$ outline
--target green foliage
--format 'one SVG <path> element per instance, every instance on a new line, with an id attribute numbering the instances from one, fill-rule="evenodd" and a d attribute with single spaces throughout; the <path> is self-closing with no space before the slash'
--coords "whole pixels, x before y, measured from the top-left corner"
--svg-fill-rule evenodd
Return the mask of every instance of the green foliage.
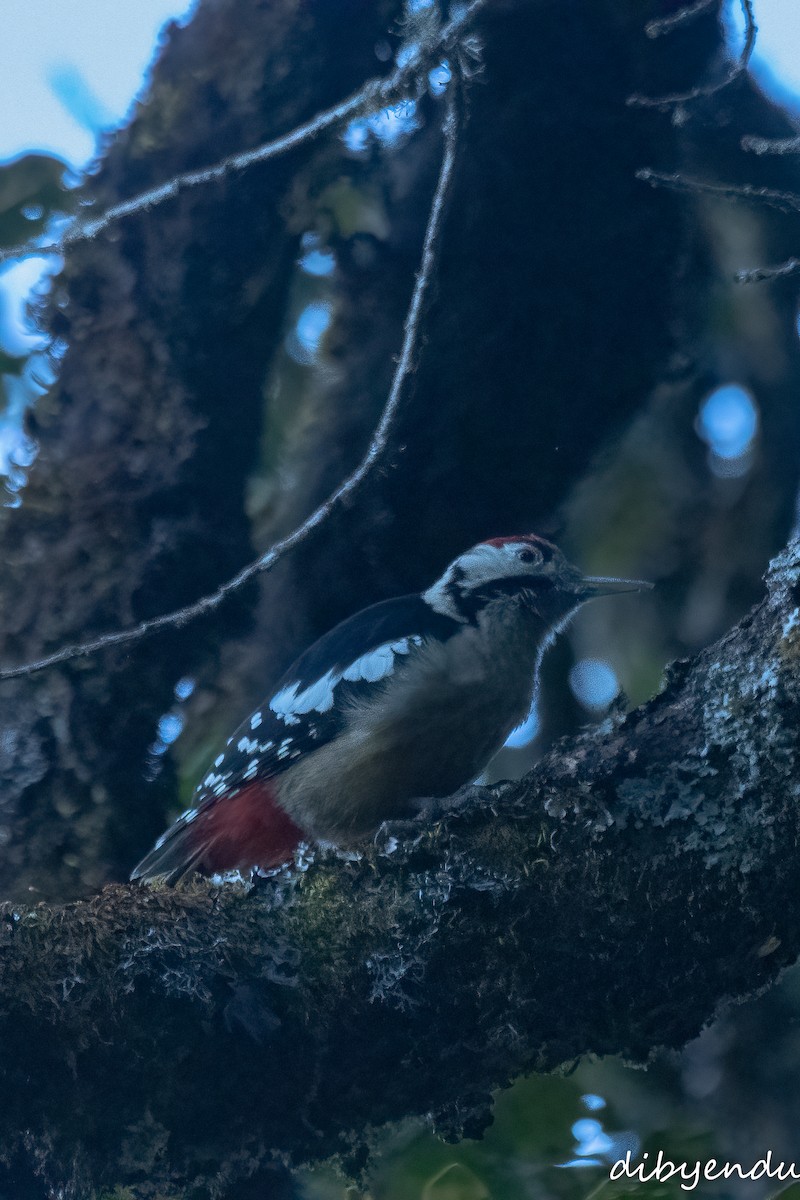
<path id="1" fill-rule="evenodd" d="M 109 1191 L 103 1191 L 96 1194 L 92 1200 L 141 1200 L 141 1194 L 135 1190 L 127 1187 L 118 1186 Z M 181 1194 L 175 1192 L 171 1195 L 167 1195 L 163 1193 L 151 1193 L 148 1189 L 148 1200 L 181 1200 Z"/>
<path id="2" fill-rule="evenodd" d="M 9 247 L 26 241 L 42 233 L 53 211 L 67 211 L 73 208 L 73 194 L 65 190 L 62 180 L 67 165 L 59 158 L 42 154 L 28 154 L 0 168 L 0 247 Z M 0 363 L 0 371 L 7 368 Z"/>
<path id="3" fill-rule="evenodd" d="M 26 356 L 16 356 L 8 354 L 0 348 L 0 376 L 5 375 L 20 375 L 27 360 Z"/>
<path id="4" fill-rule="evenodd" d="M 795 1182 L 789 1184 L 786 1188 L 772 1193 L 768 1200 L 800 1200 L 800 1182 Z"/>
<path id="5" fill-rule="evenodd" d="M 491 1194 L 477 1176 L 467 1167 L 459 1163 L 451 1163 L 427 1182 L 422 1192 L 422 1200 L 491 1200 Z"/>
<path id="6" fill-rule="evenodd" d="M 572 1075 L 529 1076 L 497 1096 L 493 1123 L 482 1139 L 447 1145 L 417 1126 L 405 1125 L 381 1137 L 365 1200 L 527 1200 L 545 1196 L 552 1200 L 615 1200 L 627 1196 L 642 1200 L 678 1200 L 686 1195 L 678 1174 L 666 1180 L 609 1179 L 610 1162 L 582 1168 L 562 1165 L 577 1160 L 572 1127 L 580 1118 L 595 1117 L 610 1136 L 628 1129 L 642 1137 L 640 1152 L 632 1157 L 633 1168 L 647 1152 L 647 1163 L 655 1163 L 659 1150 L 676 1165 L 722 1157 L 709 1131 L 693 1129 L 682 1106 L 672 1068 L 661 1062 L 646 1072 L 625 1067 L 616 1058 L 597 1062 L 585 1061 Z M 306 1176 L 307 1200 L 340 1200 L 353 1194 L 328 1171 L 316 1171 Z M 588 1111 L 581 1098 L 588 1092 L 605 1096 L 608 1105 L 598 1113 Z M 699 1189 L 704 1197 L 725 1195 L 725 1183 L 702 1182 Z M 793 1195 L 791 1188 L 782 1194 L 788 1200 L 800 1200 L 800 1191 Z"/>

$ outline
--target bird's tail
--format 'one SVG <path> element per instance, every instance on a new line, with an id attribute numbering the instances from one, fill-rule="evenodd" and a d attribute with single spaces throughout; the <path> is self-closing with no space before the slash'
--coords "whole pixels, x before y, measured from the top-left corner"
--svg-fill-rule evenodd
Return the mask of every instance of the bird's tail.
<path id="1" fill-rule="evenodd" d="M 279 805 L 268 781 L 257 780 L 217 797 L 209 797 L 181 815 L 131 873 L 131 880 L 149 880 L 162 877 L 170 885 L 192 869 L 208 874 L 230 870 L 277 866 L 289 860 L 304 835 Z"/>

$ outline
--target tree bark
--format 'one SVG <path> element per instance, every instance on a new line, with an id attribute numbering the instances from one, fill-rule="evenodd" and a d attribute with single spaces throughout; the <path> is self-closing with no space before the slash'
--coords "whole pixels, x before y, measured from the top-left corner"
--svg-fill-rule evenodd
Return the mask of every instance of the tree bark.
<path id="1" fill-rule="evenodd" d="M 712 104 L 685 125 L 625 105 L 630 92 L 659 93 L 695 83 L 720 47 L 715 13 L 656 43 L 642 34 L 646 11 L 610 0 L 565 11 L 561 0 L 497 0 L 477 21 L 482 68 L 468 88 L 469 109 L 438 281 L 415 383 L 388 456 L 352 508 L 338 514 L 286 564 L 212 618 L 42 675 L 0 684 L 0 832 L 3 896 L 61 899 L 88 894 L 108 878 L 123 878 L 194 784 L 204 754 L 247 712 L 302 646 L 363 604 L 429 583 L 451 555 L 481 537 L 517 529 L 555 530 L 576 483 L 664 377 L 674 344 L 697 365 L 677 420 L 688 440 L 699 399 L 721 372 L 698 332 L 709 312 L 731 308 L 729 280 L 722 288 L 705 258 L 709 236 L 689 233 L 681 198 L 649 189 L 634 178 L 641 165 L 671 166 L 715 146 L 753 179 L 791 187 L 794 167 L 741 156 L 740 133 L 786 132 L 785 122 L 743 81 L 724 96 L 724 122 Z M 177 607 L 213 589 L 309 511 L 361 456 L 384 401 L 439 156 L 439 109 L 423 97 L 420 133 L 393 155 L 376 149 L 362 161 L 343 155 L 338 135 L 121 221 L 95 241 L 70 247 L 46 323 L 67 347 L 57 383 L 33 414 L 40 452 L 20 509 L 4 514 L 0 662 L 8 665 Z M 136 120 L 113 141 L 85 193 L 99 208 L 282 132 L 347 94 L 381 69 L 375 45 L 393 50 L 401 3 L 205 0 L 187 28 L 172 30 Z M 715 629 L 747 607 L 754 576 L 785 537 L 791 506 L 786 480 L 800 436 L 795 399 L 800 378 L 790 281 L 781 292 L 763 292 L 731 332 L 725 372 L 757 380 L 762 408 L 761 458 L 741 501 L 724 509 L 732 533 L 720 538 L 733 594 Z M 281 459 L 272 444 L 270 373 L 290 314 L 300 232 L 321 228 L 337 252 L 333 324 L 304 432 Z M 198 680 L 183 759 L 148 782 L 148 749 L 182 675 Z M 703 481 L 691 512 L 675 504 L 686 562 L 701 556 L 708 499 Z M 254 522 L 245 504 L 248 482 L 258 470 L 270 474 L 280 501 Z M 773 260 L 797 249 L 781 218 L 761 213 L 753 221 Z M 370 211 L 370 232 L 344 224 L 337 206 Z M 698 475 L 706 476 L 699 444 L 692 447 Z M 753 362 L 767 363 L 776 376 L 758 377 Z M 281 492 L 280 472 L 296 481 Z M 663 605 L 660 627 L 675 615 Z M 645 562 L 618 564 L 643 573 Z"/>
<path id="2" fill-rule="evenodd" d="M 60 908 L 3 905 L 0 968 L 0 1160 L 38 1172 L 49 1187 L 75 1196 L 144 1181 L 161 1196 L 184 1197 L 196 1186 L 217 1194 L 281 1156 L 300 1164 L 342 1153 L 353 1168 L 363 1161 L 368 1128 L 390 1120 L 429 1113 L 447 1136 L 477 1135 L 489 1119 L 491 1090 L 523 1071 L 551 1069 L 589 1051 L 643 1061 L 657 1046 L 680 1047 L 726 1002 L 765 987 L 800 951 L 800 895 L 796 886 L 800 736 L 800 540 L 771 565 L 766 599 L 719 643 L 669 670 L 663 691 L 645 706 L 555 748 L 522 782 L 469 790 L 419 821 L 384 828 L 356 861 L 320 853 L 255 887 L 195 880 L 173 890 L 110 886 L 94 899 Z"/>
<path id="3" fill-rule="evenodd" d="M 45 322 L 63 353 L 57 382 L 30 417 L 40 450 L 20 510 L 0 510 L 5 559 L 0 580 L 0 656 L 5 664 L 24 662 L 50 650 L 181 606 L 216 588 L 255 555 L 244 500 L 245 480 L 257 457 L 264 405 L 263 384 L 279 340 L 301 232 L 286 222 L 296 175 L 314 152 L 307 148 L 183 194 L 167 203 L 122 221 L 92 241 L 69 246 Z M 173 771 L 147 782 L 148 749 L 181 675 L 215 669 L 220 640 L 241 637 L 256 590 L 250 588 L 225 608 L 225 625 L 208 620 L 168 632 L 132 653 L 113 651 L 38 676 L 0 684 L 0 834 L 3 850 L 0 888 L 5 896 L 36 894 L 62 899 L 91 892 L 110 877 L 124 878 L 137 851 L 163 822 L 164 803 L 177 790 Z M 89 177 L 81 195 L 97 210 L 283 133 L 356 89 L 374 69 L 373 43 L 399 13 L 398 3 L 324 2 L 205 0 L 186 29 L 172 28 L 138 117 L 107 149 L 98 175 Z"/>

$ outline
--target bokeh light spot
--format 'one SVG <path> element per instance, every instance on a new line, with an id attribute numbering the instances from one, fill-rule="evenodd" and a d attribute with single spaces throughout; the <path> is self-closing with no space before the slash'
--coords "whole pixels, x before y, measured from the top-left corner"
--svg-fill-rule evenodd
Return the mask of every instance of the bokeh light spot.
<path id="1" fill-rule="evenodd" d="M 750 447 L 758 427 L 758 414 L 754 400 L 745 388 L 737 384 L 728 384 L 714 390 L 703 402 L 700 408 L 696 426 L 698 434 L 717 457 L 730 460 L 741 457 Z"/>
<path id="2" fill-rule="evenodd" d="M 304 273 L 317 277 L 324 277 L 329 275 L 333 272 L 335 265 L 335 255 L 330 251 L 315 247 L 307 250 L 299 260 L 299 264 Z"/>
<path id="3" fill-rule="evenodd" d="M 178 700 L 184 701 L 191 696 L 195 689 L 196 683 L 193 678 L 186 676 L 181 678 L 175 686 L 174 693 Z"/>
<path id="4" fill-rule="evenodd" d="M 620 686 L 617 676 L 610 664 L 602 660 L 586 658 L 576 663 L 572 668 L 569 675 L 569 685 L 575 697 L 583 707 L 593 711 L 604 709 L 613 701 L 620 691 Z"/>
<path id="5" fill-rule="evenodd" d="M 158 724 L 158 738 L 166 745 L 170 745 L 178 738 L 183 729 L 184 724 L 184 720 L 182 716 L 176 713 L 167 713 L 160 718 Z"/>
<path id="6" fill-rule="evenodd" d="M 432 69 L 428 73 L 428 84 L 430 92 L 434 96 L 441 96 L 446 90 L 451 78 L 451 71 L 447 60 L 444 61 Z"/>
<path id="7" fill-rule="evenodd" d="M 323 337 L 330 324 L 331 318 L 331 306 L 325 302 L 313 301 L 302 310 L 292 331 L 287 340 L 287 351 L 297 362 L 307 365 L 312 363 L 318 352 Z"/>

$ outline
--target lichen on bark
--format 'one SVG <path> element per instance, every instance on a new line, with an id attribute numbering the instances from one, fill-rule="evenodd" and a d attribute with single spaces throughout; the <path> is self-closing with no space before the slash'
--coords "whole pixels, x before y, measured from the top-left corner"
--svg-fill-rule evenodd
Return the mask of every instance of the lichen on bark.
<path id="1" fill-rule="evenodd" d="M 800 951 L 800 905 L 795 884 L 800 697 L 795 634 L 800 593 L 800 542 L 794 542 L 772 566 L 765 600 L 719 643 L 671 672 L 662 692 L 647 705 L 553 749 L 522 782 L 466 790 L 417 822 L 385 827 L 357 858 L 312 851 L 279 875 L 250 884 L 193 879 L 175 889 L 109 886 L 95 899 L 62 907 L 3 905 L 0 946 L 0 1036 L 2 1043 L 0 1157 L 8 1163 L 20 1155 L 78 1195 L 143 1179 L 173 1197 L 266 1169 L 277 1158 L 303 1164 L 336 1155 L 356 1162 L 376 1125 L 427 1113 L 445 1136 L 476 1135 L 490 1118 L 491 1091 L 525 1070 L 550 1070 L 590 1050 L 644 1061 L 657 1046 L 681 1047 L 726 1002 L 765 987 Z"/>

